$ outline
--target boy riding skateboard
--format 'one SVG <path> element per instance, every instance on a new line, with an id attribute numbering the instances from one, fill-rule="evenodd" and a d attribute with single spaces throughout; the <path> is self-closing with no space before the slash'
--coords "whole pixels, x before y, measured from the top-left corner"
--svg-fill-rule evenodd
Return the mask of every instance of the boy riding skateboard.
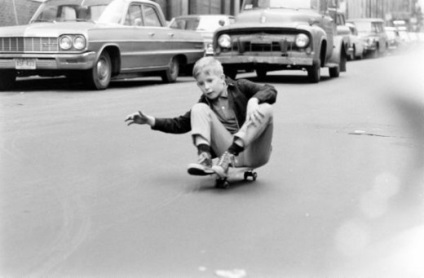
<path id="1" fill-rule="evenodd" d="M 212 57 L 203 57 L 195 63 L 193 70 L 193 75 L 202 94 L 198 102 L 186 114 L 172 118 L 156 118 L 138 111 L 127 116 L 128 125 L 137 124 L 147 124 L 154 130 L 170 133 L 179 134 L 191 131 L 192 139 L 198 153 L 198 161 L 188 165 L 188 173 L 192 175 L 208 175 L 216 173 L 218 177 L 226 179 L 229 167 L 236 167 L 257 168 L 267 163 L 270 157 L 273 128 L 273 117 L 272 104 L 276 102 L 277 91 L 272 85 L 260 85 L 245 79 L 233 80 L 225 77 L 221 63 Z M 219 156 L 218 163 L 214 166 L 211 159 Z"/>

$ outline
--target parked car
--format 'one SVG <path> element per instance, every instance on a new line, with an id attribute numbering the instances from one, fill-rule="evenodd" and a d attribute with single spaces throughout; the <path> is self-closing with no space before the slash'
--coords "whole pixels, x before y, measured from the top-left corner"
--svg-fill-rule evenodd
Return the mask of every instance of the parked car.
<path id="1" fill-rule="evenodd" d="M 370 55 L 373 57 L 378 57 L 384 54 L 388 47 L 388 41 L 387 36 L 384 29 L 384 20 L 377 18 L 361 18 L 357 19 L 349 19 L 348 22 L 353 23 L 356 27 L 358 31 L 359 35 L 364 42 L 364 55 Z"/>
<path id="2" fill-rule="evenodd" d="M 328 67 L 330 77 L 337 77 L 346 70 L 347 50 L 343 44 L 342 37 L 337 35 L 335 19 L 329 16 L 329 6 L 333 1 L 320 1 L 320 5 L 315 0 L 307 0 L 303 1 L 295 0 L 266 1 L 244 0 L 241 11 L 237 16 L 235 23 L 218 29 L 214 35 L 214 56 L 223 64 L 226 75 L 235 78 L 239 71 L 246 71 L 255 70 L 259 79 L 264 78 L 269 71 L 282 70 L 306 70 L 310 82 L 315 83 L 321 80 L 321 68 Z"/>
<path id="3" fill-rule="evenodd" d="M 213 55 L 213 51 L 212 40 L 214 32 L 219 28 L 223 26 L 227 26 L 233 23 L 235 19 L 234 16 L 228 15 L 190 15 L 174 17 L 171 21 L 169 25 L 170 27 L 175 29 L 192 30 L 199 32 L 202 36 L 204 40 L 205 46 L 205 55 L 209 56 Z"/>
<path id="4" fill-rule="evenodd" d="M 331 9 L 329 14 L 333 16 L 332 17 L 336 19 L 336 25 L 337 35 L 341 37 L 344 45 L 344 49 L 346 49 L 348 57 L 352 57 L 353 49 L 353 45 L 351 39 L 351 32 L 349 26 L 347 25 L 346 18 L 344 13 L 336 10 L 335 9 Z"/>
<path id="5" fill-rule="evenodd" d="M 399 32 L 397 28 L 395 27 L 385 27 L 385 29 L 388 39 L 388 46 L 389 50 L 394 50 L 400 47 L 401 43 L 401 37 Z"/>
<path id="6" fill-rule="evenodd" d="M 350 59 L 352 60 L 357 59 L 361 59 L 363 58 L 364 50 L 364 42 L 359 36 L 358 31 L 355 25 L 351 23 L 347 23 L 345 24 L 349 27 L 350 33 L 350 39 L 352 46 L 352 50 L 350 54 Z"/>
<path id="7" fill-rule="evenodd" d="M 0 90 L 7 90 L 14 86 L 16 76 L 50 76 L 65 75 L 73 78 L 81 76 L 93 89 L 103 89 L 107 88 L 111 80 L 128 77 L 151 75 L 160 76 L 164 82 L 175 82 L 178 76 L 180 67 L 192 64 L 204 55 L 203 39 L 199 34 L 168 28 L 163 14 L 158 4 L 148 0 L 47 0 L 41 4 L 28 25 L 7 27 L 0 28 Z"/>

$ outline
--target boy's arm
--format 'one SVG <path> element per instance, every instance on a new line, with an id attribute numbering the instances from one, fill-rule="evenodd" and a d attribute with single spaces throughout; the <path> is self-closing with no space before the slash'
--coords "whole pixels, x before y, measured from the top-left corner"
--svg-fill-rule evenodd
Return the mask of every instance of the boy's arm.
<path id="1" fill-rule="evenodd" d="M 277 91 L 274 86 L 267 84 L 258 84 L 245 79 L 236 80 L 241 92 L 245 94 L 249 99 L 253 97 L 258 99 L 259 103 L 267 103 L 271 104 L 275 103 L 277 95 Z"/>
<path id="2" fill-rule="evenodd" d="M 155 118 L 155 123 L 151 126 L 152 130 L 162 131 L 163 132 L 167 133 L 180 134 L 185 133 L 191 131 L 191 121 L 190 116 L 191 112 L 189 111 L 185 113 L 185 114 L 178 117 L 172 118 Z"/>
<path id="3" fill-rule="evenodd" d="M 138 112 L 128 115 L 125 121 L 128 122 L 128 126 L 133 124 L 148 125 L 154 130 L 162 131 L 162 132 L 179 134 L 181 133 L 185 133 L 191 130 L 190 111 L 183 115 L 178 117 L 172 118 L 156 118 L 152 116 L 144 114 L 140 110 Z"/>

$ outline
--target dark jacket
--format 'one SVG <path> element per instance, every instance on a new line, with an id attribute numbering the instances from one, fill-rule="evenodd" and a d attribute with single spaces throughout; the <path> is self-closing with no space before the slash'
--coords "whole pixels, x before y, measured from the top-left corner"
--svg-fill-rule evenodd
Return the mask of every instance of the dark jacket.
<path id="1" fill-rule="evenodd" d="M 241 127 L 245 121 L 248 100 L 253 97 L 257 98 L 260 104 L 265 103 L 273 104 L 276 100 L 277 92 L 273 86 L 265 84 L 266 85 L 260 85 L 245 79 L 234 80 L 227 78 L 226 82 L 228 86 L 228 96 L 229 102 L 235 113 L 238 124 Z M 184 133 L 191 131 L 191 117 L 190 119 L 191 110 L 182 115 L 174 118 L 156 118 L 155 124 L 152 128 L 153 130 L 157 130 L 168 133 L 173 133 L 177 134 Z M 210 101 L 203 94 L 199 100 L 199 103 L 204 103 L 211 106 Z"/>

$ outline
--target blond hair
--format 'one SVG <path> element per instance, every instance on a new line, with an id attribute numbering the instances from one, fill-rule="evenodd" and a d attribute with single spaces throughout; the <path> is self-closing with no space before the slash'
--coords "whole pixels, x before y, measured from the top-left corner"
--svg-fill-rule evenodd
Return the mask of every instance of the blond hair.
<path id="1" fill-rule="evenodd" d="M 195 64 L 193 68 L 193 77 L 197 79 L 197 77 L 200 73 L 209 74 L 214 74 L 218 76 L 220 76 L 224 74 L 223 66 L 222 65 L 219 61 L 212 57 L 202 57 L 202 58 L 198 60 Z"/>

